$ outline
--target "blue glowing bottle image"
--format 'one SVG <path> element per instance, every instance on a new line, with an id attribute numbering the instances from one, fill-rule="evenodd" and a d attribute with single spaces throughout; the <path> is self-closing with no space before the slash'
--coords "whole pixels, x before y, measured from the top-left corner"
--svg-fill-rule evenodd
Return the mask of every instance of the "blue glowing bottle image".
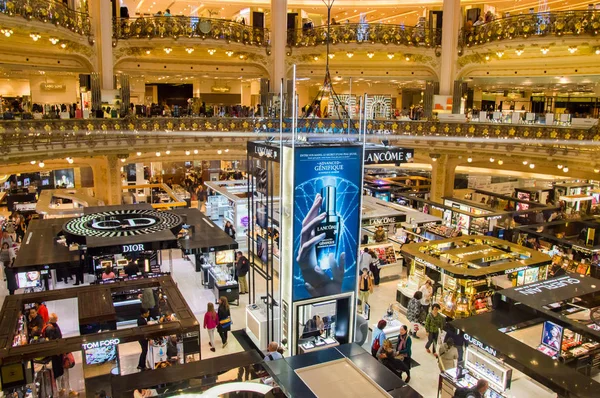
<path id="1" fill-rule="evenodd" d="M 337 261 L 337 253 L 340 228 L 340 222 L 339 217 L 336 211 L 337 207 L 337 196 L 336 187 L 328 185 L 321 189 L 322 203 L 321 213 L 326 213 L 325 219 L 316 227 L 316 235 L 325 234 L 325 238 L 316 245 L 316 251 L 317 261 L 321 269 L 325 270 L 330 268 L 329 260 L 330 254 L 333 254 Z"/>

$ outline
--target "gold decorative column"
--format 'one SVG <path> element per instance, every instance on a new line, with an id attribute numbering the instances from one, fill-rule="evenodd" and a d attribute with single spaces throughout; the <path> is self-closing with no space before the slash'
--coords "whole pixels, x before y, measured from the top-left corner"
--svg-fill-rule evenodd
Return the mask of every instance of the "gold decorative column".
<path id="1" fill-rule="evenodd" d="M 121 163 L 116 155 L 110 155 L 99 159 L 93 164 L 94 186 L 96 197 L 101 200 L 107 205 L 118 205 L 122 203 Z"/>
<path id="2" fill-rule="evenodd" d="M 443 203 L 442 197 L 452 197 L 454 189 L 455 169 L 459 162 L 458 158 L 447 154 L 435 155 L 438 156 L 436 161 L 431 161 L 432 166 L 431 181 L 431 199 L 436 202 Z"/>

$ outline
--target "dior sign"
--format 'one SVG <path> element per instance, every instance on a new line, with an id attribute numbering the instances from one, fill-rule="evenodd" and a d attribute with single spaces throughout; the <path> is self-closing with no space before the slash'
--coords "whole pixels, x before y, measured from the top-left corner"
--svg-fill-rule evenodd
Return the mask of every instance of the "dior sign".
<path id="1" fill-rule="evenodd" d="M 393 147 L 378 147 L 376 148 L 365 148 L 365 159 L 364 164 L 391 164 L 413 162 L 414 150 L 405 148 Z"/>

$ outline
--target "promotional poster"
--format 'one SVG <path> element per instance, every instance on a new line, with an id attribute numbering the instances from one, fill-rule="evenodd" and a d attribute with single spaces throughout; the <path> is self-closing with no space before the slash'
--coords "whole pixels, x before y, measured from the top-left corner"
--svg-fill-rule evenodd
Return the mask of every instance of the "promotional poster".
<path id="1" fill-rule="evenodd" d="M 292 296 L 294 301 L 337 294 L 355 290 L 359 234 L 362 164 L 362 146 L 320 146 L 296 148 L 294 171 L 294 210 L 293 233 L 294 239 Z"/>

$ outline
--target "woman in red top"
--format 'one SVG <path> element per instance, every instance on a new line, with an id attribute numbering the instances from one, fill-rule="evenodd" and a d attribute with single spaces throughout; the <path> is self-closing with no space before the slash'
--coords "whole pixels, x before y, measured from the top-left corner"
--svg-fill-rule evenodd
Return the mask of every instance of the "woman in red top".
<path id="1" fill-rule="evenodd" d="M 41 302 L 37 302 L 39 303 L 35 303 L 35 305 L 37 312 L 41 317 L 43 320 L 45 326 L 48 323 L 49 319 L 49 313 L 47 307 Z"/>
<path id="2" fill-rule="evenodd" d="M 208 330 L 210 350 L 214 353 L 216 350 L 214 344 L 214 333 L 217 326 L 219 322 L 218 316 L 214 308 L 214 304 L 212 302 L 208 302 L 207 308 L 207 312 L 205 313 L 204 320 L 204 328 Z"/>

